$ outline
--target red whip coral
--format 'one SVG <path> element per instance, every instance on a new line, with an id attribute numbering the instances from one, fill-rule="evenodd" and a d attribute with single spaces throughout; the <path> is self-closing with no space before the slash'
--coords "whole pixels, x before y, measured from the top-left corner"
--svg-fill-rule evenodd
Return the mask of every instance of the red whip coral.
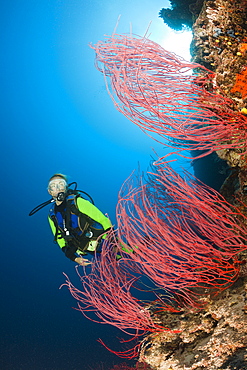
<path id="1" fill-rule="evenodd" d="M 194 288 L 205 288 L 214 292 L 218 292 L 226 288 L 238 278 L 239 266 L 236 259 L 236 254 L 246 249 L 243 236 L 246 235 L 247 230 L 240 217 L 240 211 L 227 203 L 219 193 L 201 183 L 197 183 L 195 178 L 186 173 L 186 181 L 167 164 L 159 163 L 155 172 L 150 173 L 147 185 L 139 183 L 139 187 L 134 187 L 130 180 L 126 183 L 118 201 L 117 212 L 120 239 L 127 240 L 131 246 L 138 246 L 131 257 L 142 270 L 149 277 L 159 286 L 184 298 L 192 306 L 198 305 Z"/>
<path id="2" fill-rule="evenodd" d="M 150 365 L 149 365 L 144 362 L 139 362 L 139 361 L 135 364 L 134 368 L 133 366 L 129 366 L 128 364 L 124 362 L 120 364 L 115 365 L 108 370 L 151 370 L 151 369 Z M 97 369 L 95 367 L 93 368 L 90 367 L 90 370 L 106 370 L 102 364 L 99 368 L 98 366 Z"/>
<path id="3" fill-rule="evenodd" d="M 135 339 L 144 334 L 162 332 L 166 330 L 176 333 L 178 329 L 166 329 L 155 314 L 157 308 L 171 312 L 179 312 L 180 308 L 189 307 L 203 308 L 203 302 L 199 299 L 205 297 L 206 291 L 216 293 L 228 287 L 237 279 L 239 271 L 239 262 L 235 256 L 246 248 L 244 237 L 247 232 L 244 222 L 244 217 L 237 208 L 228 204 L 220 194 L 205 185 L 196 182 L 194 178 L 186 172 L 186 180 L 180 176 L 166 163 L 156 162 L 146 184 L 138 183 L 138 187 L 134 187 L 130 180 L 126 182 L 122 189 L 117 207 L 118 235 L 112 230 L 104 243 L 100 257 L 95 256 L 95 261 L 88 274 L 84 267 L 84 276 L 79 275 L 83 290 L 76 289 L 67 277 L 66 283 L 72 295 L 78 302 L 78 308 L 85 316 L 94 321 L 115 326 Z M 158 300 L 148 305 L 133 296 L 131 290 L 138 278 L 135 272 L 147 276 L 154 284 L 153 289 L 156 290 Z M 123 352 L 112 351 L 101 341 L 110 351 L 122 357 L 132 358 L 137 356 L 141 343 Z M 119 262 L 116 258 L 116 253 L 123 254 Z"/>
<path id="4" fill-rule="evenodd" d="M 116 253 L 114 250 L 118 244 L 113 230 L 108 235 L 108 240 L 104 243 L 100 257 L 95 256 L 94 264 L 92 264 L 90 273 L 86 273 L 86 269 L 82 277 L 77 269 L 83 289 L 79 290 L 72 285 L 68 277 L 66 283 L 72 295 L 78 302 L 79 309 L 85 316 L 94 321 L 113 325 L 120 329 L 124 332 L 131 335 L 139 335 L 148 331 L 156 331 L 160 329 L 165 330 L 153 322 L 150 312 L 145 309 L 145 305 L 140 301 L 131 295 L 130 290 L 133 284 L 137 278 L 127 273 L 123 273 L 116 259 Z M 89 313 L 94 313 L 97 318 L 92 318 Z"/>
<path id="5" fill-rule="evenodd" d="M 114 250 L 120 249 L 119 243 L 115 236 L 114 230 L 108 234 L 108 240 L 104 243 L 100 257 L 95 256 L 95 261 L 91 267 L 91 271 L 87 274 L 85 267 L 83 276 L 80 275 L 78 269 L 77 270 L 82 286 L 82 290 L 78 289 L 74 286 L 66 275 L 66 283 L 61 286 L 68 286 L 71 295 L 78 301 L 78 308 L 86 317 L 95 322 L 113 325 L 125 333 L 130 334 L 133 341 L 146 333 L 170 330 L 153 321 L 152 313 L 147 308 L 145 303 L 135 298 L 130 291 L 137 277 L 130 274 L 126 269 L 122 268 L 122 259 L 120 265 L 116 258 L 116 253 Z M 102 340 L 99 340 L 108 350 L 124 358 L 132 358 L 137 356 L 141 343 L 139 342 L 127 350 L 120 352 L 114 351 L 107 347 Z"/>
<path id="6" fill-rule="evenodd" d="M 134 368 L 129 366 L 125 363 L 120 364 L 116 365 L 111 369 L 109 370 L 151 370 L 151 366 L 143 362 L 137 362 Z"/>
<path id="7" fill-rule="evenodd" d="M 96 64 L 98 69 L 103 72 L 112 90 L 110 94 L 118 110 L 133 122 L 146 132 L 158 134 L 162 138 L 166 139 L 164 143 L 168 146 L 167 139 L 170 146 L 177 147 L 174 141 L 180 141 L 180 147 L 189 150 L 205 150 L 209 152 L 226 148 L 245 148 L 247 136 L 247 118 L 239 112 L 234 111 L 234 101 L 217 93 L 219 89 L 211 83 L 214 76 L 211 71 L 198 64 L 187 62 L 182 58 L 165 50 L 158 44 L 144 37 L 129 35 L 120 35 L 114 34 L 104 40 L 91 47 L 96 51 Z M 204 77 L 197 75 L 192 76 L 191 72 L 196 69 L 198 73 L 204 74 Z"/>

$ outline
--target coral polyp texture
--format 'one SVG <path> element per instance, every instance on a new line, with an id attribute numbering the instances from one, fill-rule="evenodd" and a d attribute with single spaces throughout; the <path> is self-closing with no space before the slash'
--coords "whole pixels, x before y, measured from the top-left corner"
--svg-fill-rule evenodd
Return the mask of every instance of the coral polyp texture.
<path id="1" fill-rule="evenodd" d="M 247 38 L 247 0 L 216 0 L 214 1 L 201 1 L 201 11 L 198 17 L 195 18 L 192 30 L 193 37 L 190 49 L 193 62 L 199 63 L 213 71 L 216 74 L 214 79 L 216 83 L 228 98 L 234 100 L 236 109 L 240 112 L 247 114 L 246 78 L 247 58 L 247 50 L 246 46 Z M 222 149 L 217 154 L 223 159 L 227 160 L 230 166 L 238 168 L 246 168 L 246 157 L 242 154 L 247 149 L 240 146 L 233 149 Z M 239 134 L 237 129 L 235 135 Z"/>
<path id="2" fill-rule="evenodd" d="M 96 66 L 104 75 L 112 98 L 118 110 L 148 134 L 158 134 L 159 138 L 153 137 L 172 147 L 178 147 L 190 150 L 205 150 L 209 153 L 221 149 L 238 148 L 245 152 L 247 135 L 246 133 L 247 119 L 242 113 L 238 112 L 235 101 L 227 97 L 216 84 L 214 73 L 203 66 L 196 63 L 188 62 L 173 53 L 166 50 L 156 43 L 147 38 L 129 34 L 120 35 L 114 34 L 103 41 L 99 41 L 96 45 L 92 46 L 96 53 Z"/>
<path id="3" fill-rule="evenodd" d="M 178 332 L 162 333 L 146 338 L 147 346 L 143 345 L 140 354 L 140 358 L 146 360 L 151 365 L 153 369 L 165 370 L 169 369 L 174 370 L 202 370 L 206 369 L 215 370 L 246 370 L 247 325 L 246 312 L 247 286 L 242 277 L 232 289 L 223 292 L 213 301 L 208 300 L 208 304 L 204 310 L 196 313 L 185 313 L 178 315 L 171 315 L 164 312 L 161 315 L 161 319 L 169 323 Z"/>
<path id="4" fill-rule="evenodd" d="M 236 75 L 236 81 L 234 85 L 231 90 L 232 93 L 237 92 L 239 92 L 243 98 L 243 99 L 247 97 L 247 67 L 245 68 L 244 68 L 242 72 Z M 246 43 L 245 45 L 247 45 Z"/>

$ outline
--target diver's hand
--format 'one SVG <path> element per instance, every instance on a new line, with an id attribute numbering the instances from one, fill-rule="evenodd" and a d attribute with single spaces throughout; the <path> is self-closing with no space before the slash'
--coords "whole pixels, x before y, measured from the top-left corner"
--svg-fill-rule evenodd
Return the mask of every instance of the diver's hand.
<path id="1" fill-rule="evenodd" d="M 91 262 L 87 259 L 85 259 L 81 257 L 77 257 L 76 259 L 75 257 L 75 262 L 82 266 L 86 266 L 92 264 L 92 262 Z"/>

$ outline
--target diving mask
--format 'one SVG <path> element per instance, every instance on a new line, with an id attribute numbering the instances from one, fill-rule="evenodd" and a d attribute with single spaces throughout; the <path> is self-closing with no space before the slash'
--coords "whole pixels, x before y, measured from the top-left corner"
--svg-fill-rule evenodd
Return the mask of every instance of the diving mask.
<path id="1" fill-rule="evenodd" d="M 67 182 L 63 179 L 58 178 L 51 180 L 48 185 L 48 191 L 51 193 L 55 193 L 66 192 L 67 188 Z"/>

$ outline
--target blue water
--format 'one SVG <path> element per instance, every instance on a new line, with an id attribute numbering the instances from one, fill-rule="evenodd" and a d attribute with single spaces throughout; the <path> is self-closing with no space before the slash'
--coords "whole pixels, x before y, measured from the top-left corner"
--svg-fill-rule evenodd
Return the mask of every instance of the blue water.
<path id="1" fill-rule="evenodd" d="M 151 19 L 156 33 L 158 21 L 160 30 L 165 30 L 162 20 L 158 18 L 158 11 L 168 3 L 164 1 L 134 1 L 51 0 L 1 1 L 0 9 L 1 65 L 1 224 L 1 304 L 0 368 L 4 370 L 38 369 L 57 370 L 79 370 L 97 368 L 97 364 L 104 363 L 105 369 L 123 360 L 108 352 L 96 339 L 101 338 L 115 350 L 123 349 L 114 338 L 123 336 L 118 330 L 109 326 L 96 324 L 84 318 L 81 313 L 72 309 L 77 304 L 66 288 L 58 289 L 65 282 L 64 271 L 78 287 L 79 282 L 74 269 L 74 263 L 68 260 L 54 243 L 47 221 L 47 207 L 31 217 L 27 216 L 32 208 L 49 198 L 46 190 L 48 178 L 55 172 L 67 173 L 70 181 L 78 181 L 78 188 L 90 193 L 96 204 L 103 212 L 107 212 L 114 223 L 118 192 L 123 182 L 140 163 L 142 170 L 146 170 L 154 149 L 163 156 L 166 151 L 145 135 L 117 112 L 107 94 L 102 75 L 94 68 L 94 52 L 87 46 L 90 42 L 94 43 L 113 31 L 118 15 L 122 14 L 119 32 L 128 32 L 130 21 L 134 26 L 134 32 L 143 34 Z"/>
<path id="2" fill-rule="evenodd" d="M 139 164 L 146 170 L 155 143 L 116 111 L 106 91 L 103 78 L 94 66 L 94 52 L 89 47 L 90 42 L 94 43 L 113 31 L 119 15 L 123 14 L 119 32 L 129 32 L 129 21 L 135 22 L 135 33 L 144 33 L 150 20 L 154 19 L 163 27 L 162 20 L 158 20 L 158 12 L 164 1 L 137 1 L 134 9 L 131 1 L 113 1 L 50 0 L 36 0 L 22 1 L 14 0 L 0 3 L 1 73 L 1 211 L 1 245 L 0 368 L 4 370 L 37 369 L 63 370 L 97 368 L 97 364 L 104 363 L 105 369 L 122 360 L 107 351 L 96 339 L 101 338 L 114 349 L 121 350 L 116 344 L 116 336 L 121 337 L 121 333 L 112 327 L 93 323 L 83 317 L 81 313 L 72 309 L 77 304 L 66 288 L 59 290 L 59 286 L 66 281 L 62 273 L 66 272 L 75 284 L 80 283 L 74 271 L 74 264 L 67 259 L 53 243 L 47 220 L 48 209 L 44 209 L 32 217 L 28 217 L 29 210 L 49 198 L 46 190 L 48 178 L 55 172 L 63 172 L 69 176 L 69 181 L 77 181 L 79 188 L 90 193 L 98 207 L 115 221 L 115 209 L 118 192 L 122 183 Z"/>

